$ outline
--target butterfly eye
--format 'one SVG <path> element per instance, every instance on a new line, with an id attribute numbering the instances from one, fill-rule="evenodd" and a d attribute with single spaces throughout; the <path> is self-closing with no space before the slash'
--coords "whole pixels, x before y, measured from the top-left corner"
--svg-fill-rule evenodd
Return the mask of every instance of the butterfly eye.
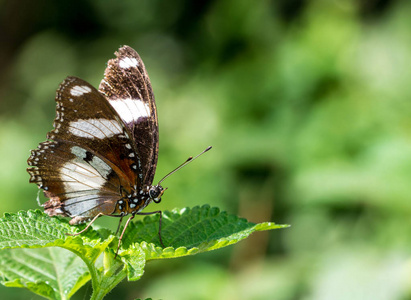
<path id="1" fill-rule="evenodd" d="M 161 197 L 164 192 L 164 190 L 162 186 L 157 185 L 150 188 L 149 193 L 150 198 L 153 199 L 154 202 L 159 203 L 161 201 Z"/>

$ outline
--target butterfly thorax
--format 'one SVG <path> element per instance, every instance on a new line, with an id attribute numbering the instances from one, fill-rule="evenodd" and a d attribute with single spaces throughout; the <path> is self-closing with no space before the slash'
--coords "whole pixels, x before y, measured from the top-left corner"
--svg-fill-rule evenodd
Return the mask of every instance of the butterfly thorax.
<path id="1" fill-rule="evenodd" d="M 138 191 L 136 190 L 130 193 L 124 191 L 122 199 L 118 200 L 114 214 L 118 214 L 124 216 L 124 215 L 133 214 L 133 215 L 144 209 L 145 207 L 153 201 L 158 204 L 161 200 L 161 197 L 164 192 L 163 186 L 157 185 L 155 186 L 146 186 Z"/>

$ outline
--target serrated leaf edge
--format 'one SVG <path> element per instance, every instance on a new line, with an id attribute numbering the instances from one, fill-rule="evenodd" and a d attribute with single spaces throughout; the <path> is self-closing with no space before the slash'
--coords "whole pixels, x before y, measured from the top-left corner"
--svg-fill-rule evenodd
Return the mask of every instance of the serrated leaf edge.
<path id="1" fill-rule="evenodd" d="M 174 248 L 172 247 L 162 248 L 152 243 L 142 242 L 140 243 L 140 247 L 145 251 L 146 255 L 146 260 L 177 258 L 178 257 L 187 256 L 218 249 L 234 244 L 246 238 L 254 232 L 259 231 L 263 231 L 284 228 L 289 227 L 289 225 L 279 225 L 272 222 L 266 222 L 257 224 L 249 228 L 235 233 L 226 237 L 201 243 L 201 244 L 195 247 L 189 248 L 182 246 L 183 247 Z"/>

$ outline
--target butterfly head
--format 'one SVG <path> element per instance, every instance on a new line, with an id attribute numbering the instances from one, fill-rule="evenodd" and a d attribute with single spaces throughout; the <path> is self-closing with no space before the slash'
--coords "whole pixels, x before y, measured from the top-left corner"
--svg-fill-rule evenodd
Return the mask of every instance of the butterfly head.
<path id="1" fill-rule="evenodd" d="M 152 186 L 149 190 L 149 196 L 155 203 L 159 203 L 161 201 L 161 197 L 167 188 L 164 189 L 161 185 L 154 185 L 156 186 Z"/>

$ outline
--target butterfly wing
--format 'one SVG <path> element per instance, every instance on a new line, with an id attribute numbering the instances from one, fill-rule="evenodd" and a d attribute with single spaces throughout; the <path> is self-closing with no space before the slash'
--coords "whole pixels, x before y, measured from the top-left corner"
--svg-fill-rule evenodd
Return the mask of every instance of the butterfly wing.
<path id="1" fill-rule="evenodd" d="M 99 91 L 86 82 L 76 77 L 69 77 L 61 84 L 56 97 L 57 107 L 53 130 L 47 134 L 48 141 L 41 143 L 28 159 L 30 180 L 39 186 L 50 200 L 44 204 L 45 210 L 49 215 L 60 215 L 74 217 L 69 223 L 74 224 L 90 219 L 100 213 L 108 215 L 140 210 L 149 203 L 141 189 L 151 185 L 156 168 L 158 147 L 158 127 L 156 107 L 150 81 L 141 58 L 131 47 L 123 46 L 116 54 L 116 58 L 109 61 Z"/>
<path id="2" fill-rule="evenodd" d="M 36 183 L 50 200 L 44 204 L 46 212 L 50 215 L 73 216 L 72 224 L 92 218 L 100 212 L 107 215 L 115 213 L 116 203 L 126 194 L 130 194 L 136 187 L 138 181 L 136 155 L 135 150 L 130 142 L 130 132 L 116 112 L 100 92 L 86 82 L 76 77 L 68 77 L 61 85 L 57 92 L 56 100 L 57 104 L 56 117 L 53 130 L 47 134 L 48 141 L 41 143 L 37 149 L 33 150 L 28 162 L 31 167 L 27 169 L 31 176 L 30 181 Z"/>
<path id="3" fill-rule="evenodd" d="M 128 46 L 124 46 L 116 52 L 116 58 L 109 61 L 106 69 L 104 78 L 101 82 L 99 88 L 100 92 L 105 96 L 110 104 L 117 112 L 131 133 L 134 146 L 136 150 L 141 186 L 150 186 L 153 180 L 157 163 L 158 147 L 158 126 L 157 113 L 154 96 L 149 78 L 143 62 L 135 50 Z"/>

